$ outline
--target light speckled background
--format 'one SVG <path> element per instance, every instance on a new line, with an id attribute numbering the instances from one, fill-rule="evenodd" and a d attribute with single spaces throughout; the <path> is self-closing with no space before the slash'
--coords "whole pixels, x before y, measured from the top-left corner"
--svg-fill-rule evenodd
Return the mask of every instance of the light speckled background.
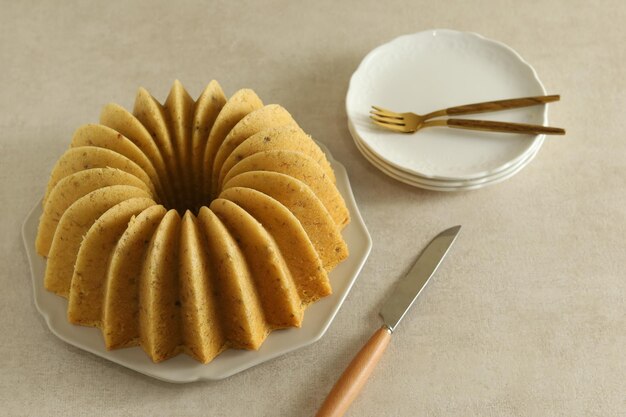
<path id="1" fill-rule="evenodd" d="M 311 416 L 350 358 L 379 324 L 377 312 L 395 280 L 406 271 L 425 242 L 444 227 L 461 222 L 465 229 L 447 262 L 396 335 L 375 374 L 348 414 L 354 416 L 622 416 L 626 414 L 626 147 L 623 111 L 626 98 L 626 8 L 622 1 L 452 1 L 370 2 L 227 2 L 2 2 L 0 9 L 0 399 L 0 415 L 68 416 L 81 414 L 167 416 Z M 144 86 L 162 100 L 176 77 L 196 96 L 212 78 L 218 79 L 228 94 L 243 86 L 254 88 L 265 101 L 282 103 L 309 133 L 325 144 L 348 169 L 354 192 L 375 245 L 360 278 L 326 336 L 318 343 L 220 382 L 177 385 L 158 382 L 66 345 L 51 334 L 33 305 L 26 255 L 21 244 L 20 223 L 42 193 L 50 170 L 79 125 L 97 120 L 102 104 L 112 101 L 131 107 L 137 87 Z M 534 65 L 549 92 L 562 94 L 562 101 L 551 108 L 551 124 L 568 128 L 567 138 L 549 139 L 535 160 L 514 178 L 483 190 L 454 194 L 427 192 L 392 181 L 370 165 L 358 154 L 347 131 L 344 100 L 349 77 L 368 50 L 398 35 L 437 27 L 473 31 L 509 44 Z"/>

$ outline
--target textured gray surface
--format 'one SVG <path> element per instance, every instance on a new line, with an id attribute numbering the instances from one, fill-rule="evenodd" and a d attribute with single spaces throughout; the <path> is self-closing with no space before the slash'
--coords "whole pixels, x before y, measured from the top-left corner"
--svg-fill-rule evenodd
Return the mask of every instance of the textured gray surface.
<path id="1" fill-rule="evenodd" d="M 128 415 L 311 416 L 346 364 L 379 324 L 377 312 L 396 278 L 408 269 L 421 247 L 439 231 L 453 224 L 463 224 L 462 234 L 438 274 L 399 329 L 376 372 L 348 414 L 352 416 L 626 416 L 626 210 L 626 148 L 622 112 L 625 107 L 626 9 L 621 1 L 587 2 L 577 1 L 483 2 L 389 2 L 384 10 L 380 2 L 286 2 L 175 2 L 3 2 L 0 17 L 0 172 L 0 415 Z M 52 165 L 66 147 L 76 126 L 96 121 L 102 106 L 111 100 L 129 108 L 140 85 L 162 100 L 177 77 L 195 97 L 212 78 L 219 80 L 228 95 L 243 86 L 255 89 L 264 101 L 283 104 L 309 134 L 325 144 L 347 168 L 357 201 L 374 241 L 371 257 L 327 335 L 318 343 L 220 382 L 174 385 L 158 382 L 66 345 L 51 334 L 33 305 L 27 262 L 20 235 L 20 223 L 43 192 Z M 429 192 L 405 186 L 381 174 L 358 154 L 347 131 L 343 101 L 350 76 L 366 52 L 398 35 L 438 27 L 474 31 L 512 46 L 536 68 L 549 93 L 562 93 L 562 101 L 551 108 L 551 124 L 569 129 L 566 137 L 549 139 L 535 160 L 511 180 L 482 190 L 455 194 Z"/>

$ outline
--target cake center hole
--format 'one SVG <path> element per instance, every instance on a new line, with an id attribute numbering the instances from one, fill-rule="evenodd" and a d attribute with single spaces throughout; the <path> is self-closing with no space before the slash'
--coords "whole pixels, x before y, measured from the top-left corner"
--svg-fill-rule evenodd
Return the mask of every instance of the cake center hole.
<path id="1" fill-rule="evenodd" d="M 184 172 L 187 170 L 191 170 L 191 166 L 184 166 L 178 175 L 171 175 L 171 170 L 166 178 L 160 178 L 163 190 L 157 195 L 158 203 L 163 205 L 167 210 L 175 209 L 182 218 L 188 210 L 197 217 L 202 206 L 209 206 L 214 198 L 209 191 L 210 188 L 203 182 L 201 178 L 194 178 L 193 172 Z M 208 177 L 209 185 L 212 178 Z"/>

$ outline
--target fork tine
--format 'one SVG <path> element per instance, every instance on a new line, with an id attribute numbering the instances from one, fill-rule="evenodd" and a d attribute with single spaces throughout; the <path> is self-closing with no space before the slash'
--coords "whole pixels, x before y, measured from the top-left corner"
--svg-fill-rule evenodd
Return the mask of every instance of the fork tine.
<path id="1" fill-rule="evenodd" d="M 403 121 L 397 120 L 392 120 L 373 115 L 370 115 L 370 118 L 375 121 L 385 124 L 399 126 L 405 126 L 405 122 L 404 124 Z"/>
<path id="2" fill-rule="evenodd" d="M 391 110 L 386 109 L 376 106 L 371 106 L 373 109 L 381 113 L 394 117 L 402 117 L 402 114 Z"/>
<path id="3" fill-rule="evenodd" d="M 386 113 L 384 113 L 377 111 L 372 110 L 371 109 L 370 114 L 381 117 L 393 119 L 401 121 L 405 119 L 404 118 L 403 116 L 393 116 Z"/>
<path id="4" fill-rule="evenodd" d="M 374 118 L 373 123 L 387 129 L 399 132 L 406 133 L 407 133 L 407 131 L 405 127 L 399 125 L 386 123 L 378 122 Z"/>

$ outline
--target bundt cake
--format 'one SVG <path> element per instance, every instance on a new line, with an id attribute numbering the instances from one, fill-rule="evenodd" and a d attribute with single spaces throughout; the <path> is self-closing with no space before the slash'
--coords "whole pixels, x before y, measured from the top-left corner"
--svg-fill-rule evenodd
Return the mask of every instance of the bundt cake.
<path id="1" fill-rule="evenodd" d="M 70 323 L 101 328 L 107 350 L 138 345 L 157 363 L 183 352 L 206 364 L 227 348 L 258 349 L 271 330 L 301 326 L 305 307 L 332 292 L 327 273 L 349 255 L 340 231 L 351 221 L 343 199 L 336 187 L 334 173 L 322 150 L 305 134 L 287 111 L 279 105 L 264 105 L 251 89 L 241 89 L 227 100 L 219 84 L 213 80 L 195 102 L 177 80 L 162 105 L 144 89 L 139 90 L 132 113 L 113 103 L 104 107 L 98 124 L 85 125 L 76 130 L 70 146 L 54 166 L 45 194 L 36 243 L 38 253 L 47 258 L 44 288 L 68 299 L 67 316 Z"/>

